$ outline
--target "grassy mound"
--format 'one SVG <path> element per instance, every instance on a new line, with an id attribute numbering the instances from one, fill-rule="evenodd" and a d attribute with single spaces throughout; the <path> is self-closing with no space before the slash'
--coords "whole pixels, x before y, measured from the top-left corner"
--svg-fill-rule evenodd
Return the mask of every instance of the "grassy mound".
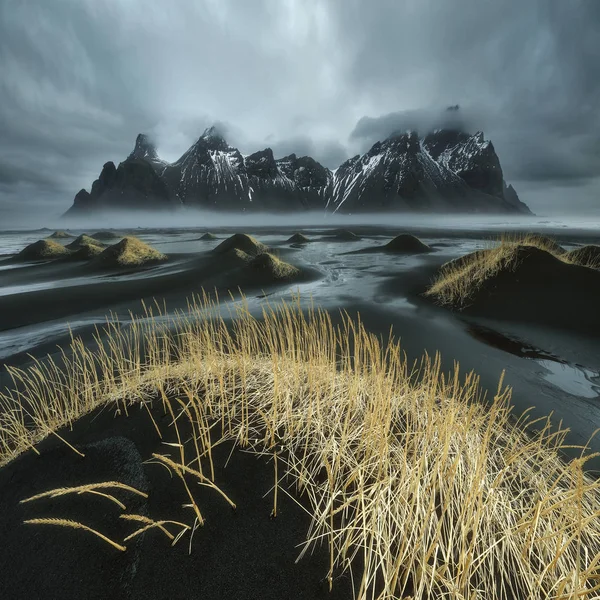
<path id="1" fill-rule="evenodd" d="M 386 344 L 346 317 L 336 328 L 326 312 L 311 310 L 307 314 L 285 305 L 266 309 L 260 321 L 251 316 L 247 304 L 241 303 L 233 328 L 228 327 L 214 304 L 193 302 L 179 320 L 139 318 L 126 330 L 111 322 L 105 330 L 110 339 L 93 350 L 76 338 L 71 344 L 75 359 L 64 372 L 54 363 L 25 370 L 9 368 L 17 391 L 0 393 L 0 463 L 5 464 L 54 432 L 66 443 L 70 424 L 99 407 L 105 415 L 147 414 L 148 435 L 154 435 L 157 451 L 144 458 L 168 468 L 174 492 L 182 502 L 163 503 L 161 514 L 130 515 L 122 504 L 124 516 L 152 526 L 157 536 L 181 530 L 192 550 L 205 533 L 196 526 L 210 521 L 216 498 L 225 508 L 238 507 L 237 519 L 242 519 L 247 495 L 229 497 L 228 470 L 215 463 L 218 449 L 228 444 L 271 459 L 272 483 L 266 510 L 277 516 L 282 496 L 292 495 L 305 506 L 312 522 L 299 561 L 308 559 L 313 549 L 324 544 L 329 550 L 328 580 L 334 589 L 341 579 L 353 581 L 357 600 L 372 598 L 592 598 L 597 590 L 600 555 L 600 483 L 584 472 L 587 455 L 567 462 L 559 454 L 567 432 L 537 423 L 538 432 L 525 432 L 526 419 L 511 419 L 510 391 L 500 386 L 488 405 L 482 403 L 477 377 L 452 373 L 443 377 L 438 360 L 423 359 L 419 378 L 393 339 Z M 105 489 L 86 480 L 58 490 L 31 489 L 28 500 L 33 508 L 40 494 L 105 494 L 99 501 L 116 503 L 105 495 L 122 493 L 115 484 Z M 72 522 L 63 539 L 84 546 L 98 531 L 74 531 Z M 129 552 L 130 536 L 99 540 L 111 552 Z M 167 509 L 185 503 L 189 522 L 175 523 Z M 39 519 L 30 519 L 30 527 L 44 527 L 54 514 L 50 503 Z M 78 448 L 76 442 L 69 447 L 83 465 L 94 448 Z M 96 529 L 102 532 L 105 512 L 96 517 Z M 233 529 L 229 552 L 236 555 L 236 535 Z"/>
<path id="2" fill-rule="evenodd" d="M 243 251 L 236 248 L 232 248 L 223 254 L 223 258 L 228 260 L 237 265 L 242 265 L 248 263 L 252 260 L 252 256 Z"/>
<path id="3" fill-rule="evenodd" d="M 265 252 L 254 257 L 248 264 L 248 268 L 260 274 L 261 278 L 276 280 L 290 279 L 299 273 L 299 269 L 281 260 L 272 254 Z"/>
<path id="4" fill-rule="evenodd" d="M 568 262 L 579 265 L 596 269 L 600 269 L 600 246 L 596 245 L 586 245 L 568 252 L 564 255 L 563 259 Z"/>
<path id="5" fill-rule="evenodd" d="M 425 253 L 432 251 L 431 247 L 424 243 L 416 237 L 409 234 L 400 234 L 384 245 L 384 249 L 389 252 L 410 254 Z"/>
<path id="6" fill-rule="evenodd" d="M 70 250 L 57 242 L 48 239 L 46 240 L 40 240 L 27 246 L 17 254 L 15 258 L 18 260 L 26 261 L 45 260 L 59 258 L 67 256 L 70 254 Z"/>
<path id="7" fill-rule="evenodd" d="M 61 230 L 57 230 L 49 236 L 47 237 L 50 239 L 66 239 L 74 237 L 73 235 L 65 231 Z"/>
<path id="8" fill-rule="evenodd" d="M 592 333 L 600 332 L 600 318 L 592 300 L 600 294 L 600 272 L 578 265 L 558 244 L 538 241 L 529 236 L 519 240 L 502 240 L 496 247 L 485 250 L 479 250 L 443 265 L 435 281 L 426 293 L 438 303 L 454 309 L 495 318 L 538 323 Z M 553 248 L 557 253 L 550 252 L 548 248 Z"/>
<path id="9" fill-rule="evenodd" d="M 209 232 L 205 232 L 199 239 L 199 240 L 204 241 L 212 241 L 218 239 L 215 235 Z"/>
<path id="10" fill-rule="evenodd" d="M 121 234 L 115 232 L 109 231 L 98 231 L 91 235 L 90 237 L 96 240 L 101 241 L 108 241 L 116 239 L 122 237 Z"/>
<path id="11" fill-rule="evenodd" d="M 74 261 L 87 261 L 95 258 L 103 252 L 105 248 L 103 245 L 97 244 L 82 244 L 78 249 L 74 250 L 68 258 Z"/>
<path id="12" fill-rule="evenodd" d="M 103 244 L 97 240 L 85 234 L 82 234 L 66 246 L 68 248 L 72 250 L 76 250 L 83 247 L 92 246 L 96 246 L 103 247 Z"/>
<path id="13" fill-rule="evenodd" d="M 294 234 L 286 241 L 290 243 L 302 244 L 310 242 L 310 239 L 299 232 Z"/>
<path id="14" fill-rule="evenodd" d="M 249 255 L 254 256 L 268 251 L 268 247 L 263 244 L 250 235 L 239 233 L 237 233 L 226 239 L 213 250 L 215 253 L 222 254 L 232 249 L 237 249 L 242 251 Z"/>
<path id="15" fill-rule="evenodd" d="M 135 237 L 125 237 L 118 243 L 108 247 L 94 259 L 94 264 L 103 267 L 139 267 L 165 261 L 168 257 Z"/>

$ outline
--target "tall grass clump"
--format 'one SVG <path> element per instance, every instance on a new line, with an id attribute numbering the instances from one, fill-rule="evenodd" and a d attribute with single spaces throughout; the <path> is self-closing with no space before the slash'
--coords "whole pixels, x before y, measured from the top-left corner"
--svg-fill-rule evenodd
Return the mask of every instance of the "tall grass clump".
<path id="1" fill-rule="evenodd" d="M 600 587 L 600 484 L 584 472 L 588 456 L 568 461 L 561 457 L 566 431 L 552 429 L 548 419 L 535 423 L 535 433 L 526 417 L 512 418 L 509 391 L 500 383 L 495 395 L 485 403 L 475 374 L 442 373 L 439 358 L 424 357 L 419 364 L 409 366 L 396 339 L 381 340 L 345 314 L 337 326 L 327 312 L 314 309 L 303 311 L 295 301 L 265 308 L 261 320 L 252 316 L 244 302 L 235 305 L 234 319 L 228 324 L 207 296 L 191 301 L 187 311 L 170 316 L 154 305 L 126 326 L 113 317 L 98 335 L 98 350 L 91 350 L 75 337 L 60 366 L 49 360 L 24 370 L 9 368 L 15 388 L 0 395 L 0 458 L 2 465 L 97 407 L 111 405 L 123 413 L 140 404 L 150 412 L 161 410 L 172 414 L 170 430 L 154 424 L 157 434 L 176 452 L 168 457 L 159 453 L 151 457 L 173 471 L 194 512 L 194 531 L 205 515 L 186 479 L 190 477 L 232 505 L 241 506 L 245 498 L 227 498 L 216 482 L 211 448 L 224 440 L 273 459 L 273 516 L 277 514 L 277 494 L 290 493 L 311 513 L 311 524 L 300 557 L 322 543 L 329 549 L 329 582 L 342 572 L 350 570 L 357 599 L 428 598 L 475 599 L 596 598 Z M 187 444 L 178 427 L 185 420 L 194 434 Z"/>

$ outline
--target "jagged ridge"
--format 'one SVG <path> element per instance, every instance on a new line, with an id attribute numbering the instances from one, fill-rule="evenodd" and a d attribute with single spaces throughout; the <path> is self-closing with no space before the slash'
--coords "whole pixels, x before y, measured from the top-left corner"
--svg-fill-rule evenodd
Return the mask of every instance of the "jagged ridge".
<path id="1" fill-rule="evenodd" d="M 181 205 L 216 210 L 302 211 L 312 209 L 324 209 L 348 213 L 384 210 L 448 210 L 472 212 L 529 212 L 512 187 L 505 183 L 499 159 L 491 142 L 486 140 L 481 132 L 471 135 L 455 130 L 437 130 L 421 138 L 413 131 L 395 134 L 376 144 L 364 155 L 351 158 L 333 172 L 308 156 L 297 157 L 295 153 L 276 160 L 270 147 L 245 156 L 236 148 L 229 145 L 217 127 L 210 127 L 174 164 L 161 160 L 154 145 L 145 134 L 138 135 L 134 150 L 117 168 L 112 162 L 106 163 L 99 177 L 92 185 L 91 193 L 81 189 L 67 214 L 75 215 L 105 208 L 173 208 Z"/>

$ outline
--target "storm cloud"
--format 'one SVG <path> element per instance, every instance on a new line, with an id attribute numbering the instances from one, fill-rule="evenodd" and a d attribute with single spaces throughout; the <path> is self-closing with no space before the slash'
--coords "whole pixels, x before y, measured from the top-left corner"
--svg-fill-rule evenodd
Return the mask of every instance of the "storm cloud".
<path id="1" fill-rule="evenodd" d="M 156 139 L 161 156 L 175 161 L 207 126 L 220 121 L 229 141 L 247 153 L 270 146 L 278 157 L 287 153 L 310 154 L 331 168 L 397 129 L 426 129 L 439 124 L 446 106 L 460 104 L 459 119 L 467 130 L 483 130 L 496 147 L 507 177 L 539 214 L 549 210 L 588 211 L 600 205 L 600 3 L 593 0 L 552 1 L 422 0 L 285 0 L 211 0 L 182 2 L 129 0 L 4 0 L 0 5 L 0 218 L 12 211 L 47 210 L 48 214 L 64 212 L 80 188 L 89 186 L 107 160 L 120 161 L 132 150 L 137 132 L 147 132 Z"/>

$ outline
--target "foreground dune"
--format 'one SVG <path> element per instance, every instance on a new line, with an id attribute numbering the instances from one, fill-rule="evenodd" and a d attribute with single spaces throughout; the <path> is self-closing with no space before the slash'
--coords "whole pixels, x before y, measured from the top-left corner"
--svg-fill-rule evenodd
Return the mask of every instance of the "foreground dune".
<path id="1" fill-rule="evenodd" d="M 528 236 L 522 239 L 504 240 L 493 248 L 477 251 L 450 262 L 442 267 L 436 280 L 426 293 L 438 303 L 463 313 L 516 321 L 522 321 L 567 329 L 593 335 L 600 335 L 600 313 L 597 309 L 597 299 L 600 294 L 600 271 L 583 265 L 591 256 L 586 249 L 574 252 L 567 252 L 553 241 L 541 236 Z"/>
<path id="2" fill-rule="evenodd" d="M 128 329 L 112 321 L 106 327 L 108 338 L 93 351 L 75 338 L 65 370 L 52 363 L 22 371 L 10 369 L 17 390 L 0 395 L 0 461 L 8 470 L 21 456 L 42 461 L 61 444 L 79 465 L 97 464 L 98 478 L 90 470 L 80 482 L 63 474 L 45 488 L 25 473 L 14 472 L 1 490 L 4 498 L 20 498 L 25 504 L 6 504 L 5 549 L 21 558 L 20 570 L 35 560 L 34 545 L 53 548 L 52 528 L 66 547 L 94 548 L 92 575 L 110 571 L 109 586 L 118 580 L 116 556 L 141 556 L 137 567 L 151 582 L 148 598 L 159 585 L 151 555 L 167 566 L 173 541 L 202 549 L 192 570 L 178 570 L 167 583 L 190 590 L 197 578 L 214 577 L 225 589 L 234 578 L 229 566 L 253 561 L 239 587 L 271 599 L 270 586 L 294 576 L 319 548 L 326 548 L 321 574 L 335 590 L 351 583 L 356 598 L 593 598 L 597 592 L 600 555 L 600 484 L 584 473 L 587 456 L 567 462 L 559 455 L 565 432 L 550 430 L 548 422 L 537 423 L 537 432 L 526 432 L 526 419 L 513 420 L 510 409 L 510 392 L 501 385 L 487 404 L 482 402 L 476 375 L 441 374 L 438 360 L 423 359 L 418 374 L 407 364 L 396 341 L 385 344 L 349 318 L 336 328 L 325 311 L 301 312 L 295 305 L 266 308 L 261 321 L 252 317 L 243 302 L 231 327 L 216 316 L 216 307 L 205 298 L 176 319 L 136 319 Z M 289 514 L 288 497 L 303 507 L 310 520 L 306 539 L 296 539 L 301 560 L 272 568 L 270 547 L 246 547 L 242 531 L 261 535 Z M 98 418 L 122 423 L 119 436 L 79 443 L 68 428 L 87 418 L 91 428 Z M 117 462 L 127 454 L 127 481 L 115 480 L 98 453 L 105 443 Z M 272 484 L 265 490 L 242 484 L 262 463 L 267 458 Z M 236 447 L 257 457 L 238 470 L 223 469 Z M 144 482 L 162 472 L 162 488 Z M 145 441 L 141 457 L 129 437 Z M 42 441 L 55 437 L 54 450 L 45 452 Z M 226 536 L 211 528 L 211 518 L 222 524 Z M 89 566 L 82 562 L 77 578 L 86 577 Z M 113 507 L 95 514 L 86 505 Z M 305 590 L 294 596 L 282 597 L 315 598 Z M 263 581 L 263 594 L 251 586 Z M 69 497 L 78 503 L 69 513 Z M 228 569 L 209 558 L 216 555 Z M 281 532 L 286 546 L 293 542 Z"/>

